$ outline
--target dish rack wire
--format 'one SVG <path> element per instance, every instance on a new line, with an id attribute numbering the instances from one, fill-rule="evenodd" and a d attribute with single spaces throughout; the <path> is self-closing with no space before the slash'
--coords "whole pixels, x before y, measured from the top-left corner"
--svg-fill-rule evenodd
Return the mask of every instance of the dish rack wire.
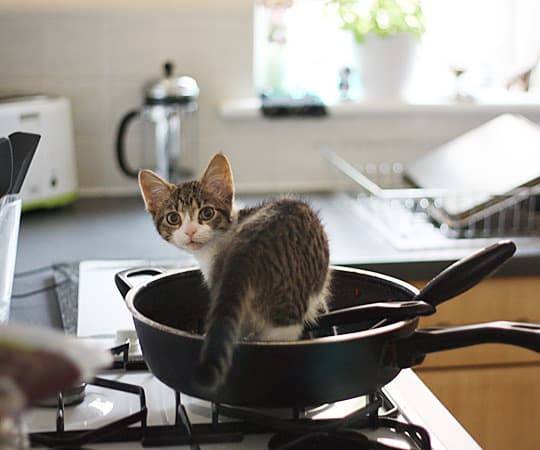
<path id="1" fill-rule="evenodd" d="M 405 177 L 405 165 L 400 162 L 367 163 L 361 166 L 354 166 L 336 152 L 328 149 L 323 149 L 322 153 L 327 161 L 352 183 L 348 183 L 346 192 L 356 198 L 356 204 L 364 213 L 385 226 L 392 232 L 405 237 L 409 234 L 412 227 L 416 230 L 435 228 L 447 238 L 480 238 L 522 236 L 540 236 L 540 184 L 528 187 L 522 187 L 503 194 L 481 191 L 466 191 L 442 189 L 426 189 L 414 187 Z M 459 214 L 452 214 L 447 211 L 463 211 Z"/>

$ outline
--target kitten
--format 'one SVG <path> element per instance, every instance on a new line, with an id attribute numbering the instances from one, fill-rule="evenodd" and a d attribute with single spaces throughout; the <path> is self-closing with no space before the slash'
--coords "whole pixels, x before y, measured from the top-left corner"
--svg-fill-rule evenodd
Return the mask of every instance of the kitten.
<path id="1" fill-rule="evenodd" d="M 235 342 L 239 339 L 274 340 L 295 340 L 301 336 L 304 323 L 315 321 L 318 313 L 326 310 L 329 281 L 329 252 L 327 236 L 317 215 L 304 201 L 285 198 L 236 211 L 233 206 L 234 198 L 233 176 L 228 160 L 222 153 L 213 157 L 200 180 L 177 185 L 170 184 L 149 170 L 140 170 L 139 183 L 146 207 L 151 214 L 158 232 L 168 242 L 191 253 L 197 259 L 210 292 L 210 306 L 206 324 L 206 335 L 196 378 L 200 386 L 213 391 L 223 383 L 232 362 Z"/>

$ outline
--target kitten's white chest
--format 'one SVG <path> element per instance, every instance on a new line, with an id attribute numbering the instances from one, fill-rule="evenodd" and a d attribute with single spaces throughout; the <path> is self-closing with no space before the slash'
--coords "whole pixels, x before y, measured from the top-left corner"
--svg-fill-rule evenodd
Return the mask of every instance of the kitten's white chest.
<path id="1" fill-rule="evenodd" d="M 212 267 L 215 257 L 215 253 L 206 249 L 199 252 L 195 256 L 199 264 L 200 268 L 205 280 L 209 284 L 211 284 Z"/>
<path id="2" fill-rule="evenodd" d="M 237 222 L 236 210 L 233 210 L 232 222 L 232 227 L 225 232 L 217 234 L 212 240 L 208 242 L 201 249 L 191 252 L 199 264 L 202 273 L 207 284 L 210 286 L 212 285 L 212 273 L 216 257 L 219 253 L 223 251 L 226 244 L 231 238 L 231 235 Z"/>
<path id="3" fill-rule="evenodd" d="M 207 284 L 210 285 L 212 284 L 212 270 L 214 265 L 215 259 L 217 254 L 221 251 L 223 243 L 223 238 L 221 239 L 216 239 L 215 242 L 209 243 L 199 250 L 193 252 L 193 254 L 199 264 L 202 273 Z"/>

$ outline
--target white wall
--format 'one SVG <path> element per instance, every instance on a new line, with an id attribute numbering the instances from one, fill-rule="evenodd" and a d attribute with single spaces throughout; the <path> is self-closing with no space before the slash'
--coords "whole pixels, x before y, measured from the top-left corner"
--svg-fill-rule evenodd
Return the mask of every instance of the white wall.
<path id="1" fill-rule="evenodd" d="M 142 87 L 145 82 L 160 75 L 161 64 L 168 59 L 176 63 L 177 72 L 193 76 L 200 83 L 200 162 L 201 167 L 215 151 L 224 151 L 230 156 L 239 190 L 247 191 L 280 190 L 321 190 L 336 187 L 335 174 L 320 156 L 318 146 L 325 142 L 346 150 L 347 156 L 356 162 L 409 159 L 483 122 L 496 114 L 493 110 L 477 114 L 449 115 L 420 110 L 411 113 L 357 114 L 305 120 L 226 119 L 219 114 L 219 105 L 227 99 L 253 96 L 252 69 L 252 28 L 253 4 L 251 0 L 172 1 L 160 0 L 75 2 L 66 0 L 42 1 L 0 0 L 0 89 L 40 91 L 68 96 L 72 102 L 79 177 L 82 194 L 108 194 L 136 192 L 135 182 L 121 174 L 114 160 L 114 138 L 117 125 L 124 112 L 140 104 Z M 135 138 L 128 142 L 136 148 Z"/>

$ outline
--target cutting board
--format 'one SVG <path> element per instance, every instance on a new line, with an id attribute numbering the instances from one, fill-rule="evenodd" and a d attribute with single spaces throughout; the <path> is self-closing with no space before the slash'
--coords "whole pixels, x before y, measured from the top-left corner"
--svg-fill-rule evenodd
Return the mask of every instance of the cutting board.
<path id="1" fill-rule="evenodd" d="M 505 195 L 517 188 L 534 185 L 540 182 L 540 127 L 520 115 L 504 114 L 427 153 L 418 159 L 406 165 L 404 173 L 406 178 L 419 188 L 447 190 L 459 194 L 460 201 L 446 202 L 444 207 L 448 215 L 454 218 L 462 218 L 492 202 L 493 195 Z"/>
<path id="2" fill-rule="evenodd" d="M 132 317 L 121 295 L 116 287 L 114 280 L 115 274 L 124 270 L 137 267 L 158 267 L 172 271 L 188 267 L 194 267 L 193 262 L 179 261 L 120 260 L 90 260 L 79 263 L 78 309 L 77 318 L 77 337 L 96 338 L 114 337 L 118 331 L 134 330 Z M 138 276 L 131 279 L 134 287 L 148 280 L 150 276 Z"/>

